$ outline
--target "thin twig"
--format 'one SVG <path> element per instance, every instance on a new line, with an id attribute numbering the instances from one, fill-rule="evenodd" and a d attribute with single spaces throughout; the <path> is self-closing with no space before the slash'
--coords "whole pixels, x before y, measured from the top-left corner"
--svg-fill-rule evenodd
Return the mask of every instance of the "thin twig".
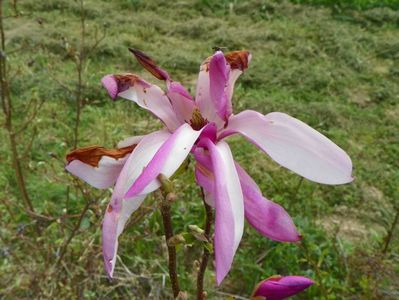
<path id="1" fill-rule="evenodd" d="M 200 265 L 199 270 L 197 276 L 197 299 L 200 300 L 204 300 L 206 296 L 204 292 L 204 277 L 205 273 L 208 263 L 210 255 L 211 254 L 209 250 L 205 245 L 204 247 Z M 205 218 L 204 235 L 208 240 L 209 242 L 210 238 L 211 226 L 212 225 L 213 215 L 212 208 L 206 203 L 203 189 L 201 187 L 201 192 L 206 215 Z"/>
<path id="2" fill-rule="evenodd" d="M 76 234 L 80 227 L 83 219 L 90 206 L 92 203 L 92 202 L 87 200 L 85 205 L 81 213 L 79 218 L 74 227 L 69 237 L 63 244 L 61 247 L 59 256 L 56 262 L 55 266 L 58 266 L 61 262 L 66 252 L 68 246 Z"/>

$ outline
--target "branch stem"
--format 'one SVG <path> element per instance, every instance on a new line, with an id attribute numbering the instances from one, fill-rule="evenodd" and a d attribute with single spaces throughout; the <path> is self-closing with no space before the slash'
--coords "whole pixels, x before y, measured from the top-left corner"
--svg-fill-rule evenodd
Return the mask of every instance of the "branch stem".
<path id="1" fill-rule="evenodd" d="M 211 254 L 208 248 L 204 246 L 200 265 L 197 277 L 197 300 L 203 300 L 207 297 L 206 296 L 204 292 L 204 277 L 205 273 L 208 263 L 210 255 Z M 208 241 L 210 240 L 211 227 L 213 218 L 213 214 L 212 209 L 205 201 L 205 197 L 203 189 L 201 189 L 201 192 L 206 215 L 205 218 L 204 234 Z"/>
<path id="2" fill-rule="evenodd" d="M 168 263 L 169 275 L 171 282 L 174 298 L 178 297 L 180 292 L 180 288 L 178 279 L 177 268 L 176 247 L 168 242 L 173 236 L 173 229 L 171 215 L 171 203 L 170 199 L 172 194 L 172 184 L 164 175 L 160 174 L 158 178 L 162 185 L 162 193 L 163 197 L 162 199 L 160 208 L 163 222 L 164 229 L 164 233 L 166 241 L 168 252 Z"/>

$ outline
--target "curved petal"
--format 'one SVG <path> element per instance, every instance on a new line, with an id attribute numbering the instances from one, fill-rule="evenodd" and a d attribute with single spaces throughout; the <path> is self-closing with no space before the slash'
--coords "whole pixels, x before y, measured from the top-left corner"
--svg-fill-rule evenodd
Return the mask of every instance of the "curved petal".
<path id="1" fill-rule="evenodd" d="M 279 276 L 273 276 L 263 281 L 256 286 L 251 298 L 254 299 L 280 300 L 293 296 L 304 290 L 315 283 L 312 280 L 302 276 L 287 276 L 283 277 Z"/>
<path id="2" fill-rule="evenodd" d="M 235 82 L 243 72 L 247 69 L 252 57 L 249 51 L 242 50 L 244 51 L 234 51 L 226 53 L 225 56 L 226 60 L 229 64 L 231 69 L 229 78 L 227 83 L 226 92 L 227 99 L 228 103 L 231 103 Z"/>
<path id="3" fill-rule="evenodd" d="M 214 186 L 215 177 L 214 177 L 212 164 L 210 156 L 205 154 L 203 148 L 197 148 L 194 152 L 195 160 L 196 158 L 195 175 L 196 181 L 198 185 L 202 187 L 204 191 L 205 200 L 207 204 L 214 208 L 215 207 L 214 196 L 215 195 Z"/>
<path id="4" fill-rule="evenodd" d="M 104 266 L 109 277 L 112 277 L 115 264 L 118 245 L 118 238 L 122 231 L 128 218 L 141 204 L 145 197 L 145 195 L 129 198 L 123 197 L 129 188 L 138 177 L 143 169 L 151 160 L 158 150 L 171 134 L 165 130 L 160 130 L 144 137 L 137 146 L 127 160 L 116 182 L 110 203 L 105 213 L 102 230 L 102 239 Z"/>
<path id="5" fill-rule="evenodd" d="M 214 240 L 215 248 L 216 278 L 218 286 L 230 270 L 235 253 L 237 249 L 243 233 L 244 221 L 244 211 L 243 196 L 239 180 L 230 149 L 226 143 L 222 141 L 215 145 L 208 139 L 207 145 L 211 158 L 214 169 L 215 183 L 215 205 L 216 209 L 215 228 L 215 236 Z"/>
<path id="6" fill-rule="evenodd" d="M 115 99 L 116 95 L 123 98 L 133 101 L 141 107 L 151 112 L 163 122 L 167 126 L 170 131 L 174 131 L 181 124 L 178 120 L 171 104 L 168 98 L 160 88 L 145 81 L 138 76 L 133 74 L 125 74 L 123 75 L 107 75 L 101 80 L 104 86 L 112 98 Z M 115 92 L 115 85 L 117 89 Z"/>
<path id="7" fill-rule="evenodd" d="M 191 128 L 191 126 L 187 124 L 183 124 L 165 141 L 148 164 L 142 171 L 140 175 L 134 183 L 129 189 L 125 196 L 130 197 L 151 192 L 158 188 L 160 184 L 157 178 L 161 173 L 168 177 L 172 176 L 174 173 L 184 161 L 204 128 L 198 131 Z"/>
<path id="8" fill-rule="evenodd" d="M 162 80 L 169 80 L 170 78 L 169 74 L 164 70 L 157 65 L 155 61 L 146 54 L 141 51 L 137 49 L 131 48 L 129 48 L 129 50 L 135 57 L 142 66 L 154 76 L 159 79 Z"/>
<path id="9" fill-rule="evenodd" d="M 225 122 L 219 116 L 210 95 L 210 85 L 209 66 L 210 58 L 209 58 L 203 62 L 200 68 L 197 84 L 196 95 L 195 101 L 199 108 L 203 117 L 207 119 L 208 121 L 215 122 L 218 128 L 223 128 Z"/>
<path id="10" fill-rule="evenodd" d="M 215 122 L 218 128 L 222 128 L 225 122 L 232 112 L 232 97 L 235 82 L 247 67 L 251 59 L 251 54 L 247 51 L 238 51 L 228 52 L 224 54 L 220 51 L 217 51 L 214 55 L 206 59 L 201 65 L 197 85 L 197 89 L 196 102 L 203 116 L 209 121 Z"/>
<path id="11" fill-rule="evenodd" d="M 289 215 L 284 209 L 283 207 L 263 197 L 259 188 L 253 180 L 237 162 L 235 164 L 240 181 L 244 197 L 245 216 L 247 220 L 259 233 L 273 240 L 283 242 L 295 242 L 300 241 L 301 237 L 296 228 L 293 221 Z"/>
<path id="12" fill-rule="evenodd" d="M 340 148 L 330 140 L 323 135 L 301 121 L 286 114 L 277 112 L 271 113 L 265 116 L 257 112 L 248 110 L 231 117 L 228 125 L 224 131 L 220 134 L 219 139 L 235 133 L 239 133 L 243 135 L 265 152 L 274 160 L 281 165 L 312 181 L 327 184 L 344 184 L 352 181 L 352 162 L 348 155 Z"/>
<path id="13" fill-rule="evenodd" d="M 110 187 L 114 184 L 126 161 L 129 155 L 133 150 L 137 143 L 139 137 L 134 137 L 136 138 L 135 142 L 117 149 L 109 149 L 98 146 L 93 146 L 77 149 L 69 153 L 66 158 L 67 158 L 68 163 L 65 168 L 69 172 L 96 188 L 103 189 Z"/>
<path id="14" fill-rule="evenodd" d="M 231 103 L 227 98 L 225 91 L 226 86 L 228 81 L 230 71 L 230 67 L 227 63 L 224 55 L 222 51 L 217 51 L 212 57 L 209 63 L 209 76 L 210 84 L 209 88 L 210 92 L 210 97 L 214 107 L 216 108 L 216 112 L 221 119 L 225 120 L 229 117 L 232 112 L 232 108 Z"/>
<path id="15" fill-rule="evenodd" d="M 167 90 L 167 95 L 169 98 L 177 117 L 181 123 L 185 122 L 189 123 L 192 117 L 193 112 L 196 107 L 196 105 L 191 96 L 184 88 L 180 83 L 168 81 L 167 84 L 168 89 Z"/>

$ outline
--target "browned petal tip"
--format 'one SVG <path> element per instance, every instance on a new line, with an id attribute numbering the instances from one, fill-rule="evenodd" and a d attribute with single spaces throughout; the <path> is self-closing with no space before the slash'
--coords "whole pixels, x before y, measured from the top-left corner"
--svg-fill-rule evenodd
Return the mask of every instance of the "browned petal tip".
<path id="1" fill-rule="evenodd" d="M 165 80 L 169 79 L 169 76 L 167 72 L 158 67 L 155 61 L 143 52 L 137 49 L 131 48 L 129 48 L 129 50 L 136 58 L 141 65 L 154 76 L 158 79 L 161 80 Z"/>
<path id="2" fill-rule="evenodd" d="M 103 156 L 111 157 L 117 160 L 124 157 L 128 154 L 132 152 L 136 145 L 132 145 L 127 147 L 114 149 L 110 149 L 95 145 L 96 146 L 92 146 L 81 148 L 74 150 L 66 155 L 66 159 L 68 163 L 74 160 L 79 160 L 94 167 L 98 167 L 99 162 Z"/>
<path id="3" fill-rule="evenodd" d="M 225 57 L 227 61 L 230 65 L 232 69 L 239 69 L 243 71 L 248 68 L 250 52 L 246 50 L 241 50 L 243 51 L 234 51 L 225 53 Z"/>

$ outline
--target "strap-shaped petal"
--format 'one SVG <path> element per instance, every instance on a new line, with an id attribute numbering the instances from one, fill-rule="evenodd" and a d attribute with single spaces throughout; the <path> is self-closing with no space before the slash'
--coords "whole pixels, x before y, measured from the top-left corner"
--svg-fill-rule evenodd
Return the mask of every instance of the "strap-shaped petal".
<path id="1" fill-rule="evenodd" d="M 235 164 L 239 177 L 244 196 L 245 217 L 250 224 L 261 234 L 273 240 L 283 242 L 294 242 L 299 241 L 301 237 L 296 228 L 292 219 L 282 206 L 269 200 L 262 196 L 262 193 L 257 185 L 253 180 L 237 162 Z"/>
<path id="2" fill-rule="evenodd" d="M 211 156 L 212 164 L 214 169 L 215 183 L 215 206 L 216 210 L 215 227 L 215 236 L 214 240 L 215 250 L 216 275 L 216 279 L 218 286 L 220 284 L 229 271 L 231 267 L 235 253 L 237 249 L 243 233 L 244 221 L 244 209 L 243 196 L 239 180 L 232 155 L 228 145 L 222 141 L 215 145 L 209 139 L 207 145 Z"/>
<path id="3" fill-rule="evenodd" d="M 323 135 L 301 121 L 283 113 L 277 112 L 270 113 L 265 116 L 257 112 L 248 110 L 231 117 L 227 127 L 219 136 L 220 139 L 229 135 L 236 133 L 240 133 L 268 154 L 274 160 L 281 165 L 312 181 L 327 184 L 344 184 L 352 181 L 352 162 L 348 155 L 339 147 Z"/>
<path id="4" fill-rule="evenodd" d="M 238 78 L 248 66 L 251 59 L 251 54 L 247 51 L 238 51 L 228 52 L 224 54 L 220 51 L 217 51 L 214 55 L 206 59 L 201 65 L 197 85 L 196 102 L 202 113 L 205 118 L 216 123 L 218 129 L 222 128 L 232 112 L 232 97 L 235 82 Z"/>
<path id="5" fill-rule="evenodd" d="M 141 137 L 132 137 L 129 143 L 122 143 L 122 146 L 116 149 L 109 149 L 98 146 L 93 146 L 77 149 L 69 153 L 66 158 L 67 158 L 68 163 L 65 168 L 69 172 L 96 188 L 103 189 L 108 188 L 114 184 L 128 157 L 138 142 L 140 141 Z"/>
<path id="6" fill-rule="evenodd" d="M 126 74 L 122 75 L 107 75 L 102 80 L 103 85 L 114 100 L 118 96 L 133 101 L 141 107 L 151 112 L 165 124 L 169 130 L 173 132 L 181 124 L 178 119 L 168 98 L 162 90 L 158 86 L 150 84 L 136 75 L 132 74 Z"/>
<path id="7" fill-rule="evenodd" d="M 163 143 L 151 160 L 142 171 L 140 175 L 126 193 L 125 197 L 132 197 L 137 195 L 150 193 L 160 187 L 160 184 L 156 177 L 161 173 L 168 177 L 172 176 L 174 173 L 184 161 L 198 138 L 205 127 L 200 130 L 193 130 L 189 124 L 183 124 Z"/>
<path id="8" fill-rule="evenodd" d="M 136 147 L 126 162 L 117 180 L 112 196 L 111 200 L 105 213 L 103 224 L 102 241 L 104 265 L 108 276 L 112 277 L 115 265 L 118 245 L 118 237 L 122 232 L 126 222 L 129 217 L 141 204 L 145 197 L 144 194 L 136 197 L 126 198 L 124 196 L 128 189 L 139 176 L 144 167 L 147 166 L 155 154 L 162 145 L 171 135 L 167 130 L 160 130 L 145 136 Z"/>
<path id="9" fill-rule="evenodd" d="M 229 78 L 230 70 L 230 65 L 226 61 L 224 54 L 220 51 L 217 51 L 212 57 L 209 63 L 210 97 L 214 107 L 216 108 L 216 112 L 221 119 L 226 121 L 232 112 L 232 108 L 231 101 L 228 101 L 225 91 Z"/>

